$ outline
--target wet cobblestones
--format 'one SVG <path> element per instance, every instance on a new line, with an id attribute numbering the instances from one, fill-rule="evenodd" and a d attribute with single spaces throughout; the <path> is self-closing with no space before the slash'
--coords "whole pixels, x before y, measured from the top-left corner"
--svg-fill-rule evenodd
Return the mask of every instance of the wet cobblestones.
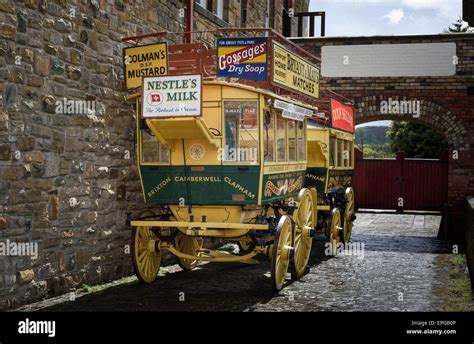
<path id="1" fill-rule="evenodd" d="M 175 266 L 164 268 L 156 282 L 151 285 L 141 285 L 133 278 L 113 283 L 103 290 L 79 297 L 69 303 L 70 294 L 22 308 L 26 310 L 61 311 L 470 311 L 474 310 L 464 254 L 453 254 L 453 244 L 436 238 L 440 217 L 432 215 L 358 214 L 353 233 L 352 242 L 364 244 L 364 257 L 347 255 L 334 257 L 324 256 L 325 239 L 321 237 L 315 240 L 308 274 L 298 281 L 289 283 L 278 295 L 271 291 L 269 261 L 263 258 L 258 265 L 249 266 L 241 264 L 202 264 L 194 271 L 186 272 Z"/>

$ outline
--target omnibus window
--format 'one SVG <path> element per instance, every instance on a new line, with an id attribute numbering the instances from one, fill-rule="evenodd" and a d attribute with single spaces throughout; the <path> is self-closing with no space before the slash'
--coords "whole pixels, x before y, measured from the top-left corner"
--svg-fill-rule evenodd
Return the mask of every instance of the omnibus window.
<path id="1" fill-rule="evenodd" d="M 277 117 L 277 157 L 279 162 L 284 161 L 286 161 L 286 123 L 285 119 L 280 115 L 282 114 L 278 114 Z"/>
<path id="2" fill-rule="evenodd" d="M 142 128 L 141 132 L 142 144 L 142 162 L 147 163 L 160 162 L 158 163 L 168 162 L 169 164 L 170 159 L 170 155 L 169 148 L 163 144 L 152 135 L 150 129 L 146 128 Z"/>
<path id="3" fill-rule="evenodd" d="M 332 136 L 330 137 L 329 148 L 330 166 L 334 167 L 335 165 L 335 137 Z"/>
<path id="4" fill-rule="evenodd" d="M 297 122 L 297 139 L 298 145 L 297 143 L 298 155 L 298 161 L 302 161 L 306 160 L 306 156 L 305 151 L 306 147 L 304 138 L 305 136 L 305 123 L 306 122 L 302 121 L 301 122 Z"/>
<path id="5" fill-rule="evenodd" d="M 264 116 L 264 128 L 263 132 L 264 138 L 264 162 L 275 162 L 275 142 L 274 138 L 275 134 L 274 129 L 274 115 L 269 111 L 265 109 Z"/>
<path id="6" fill-rule="evenodd" d="M 353 144 L 352 140 L 349 144 L 349 166 L 352 167 L 353 167 Z"/>
<path id="7" fill-rule="evenodd" d="M 341 138 L 336 140 L 337 144 L 337 167 L 341 167 L 342 165 L 342 163 L 343 147 Z"/>
<path id="8" fill-rule="evenodd" d="M 348 167 L 350 163 L 349 162 L 349 141 L 345 140 L 343 142 L 344 147 L 343 156 L 344 167 Z"/>
<path id="9" fill-rule="evenodd" d="M 224 160 L 230 162 L 257 162 L 258 158 L 258 110 L 257 102 L 253 101 L 228 101 L 224 103 L 224 125 L 225 139 Z"/>
<path id="10" fill-rule="evenodd" d="M 294 120 L 287 120 L 288 128 L 288 143 L 289 147 L 288 154 L 288 160 L 291 161 L 295 161 L 297 160 L 296 141 L 296 124 Z"/>

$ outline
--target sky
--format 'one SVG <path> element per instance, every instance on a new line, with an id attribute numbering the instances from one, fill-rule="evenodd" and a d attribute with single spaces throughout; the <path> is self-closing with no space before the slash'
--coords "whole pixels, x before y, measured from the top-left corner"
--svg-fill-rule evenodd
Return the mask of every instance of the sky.
<path id="1" fill-rule="evenodd" d="M 310 11 L 326 11 L 326 36 L 358 36 L 391 35 L 422 34 L 429 33 L 440 33 L 459 18 L 462 14 L 462 0 L 310 0 Z M 319 28 L 318 21 L 315 27 Z"/>
<path id="2" fill-rule="evenodd" d="M 363 36 L 384 35 L 433 34 L 440 33 L 459 18 L 462 14 L 462 0 L 310 0 L 310 11 L 326 11 L 326 36 Z M 359 126 L 390 125 L 391 121 L 378 121 L 363 124 Z M 318 18 L 315 27 L 319 29 Z M 315 33 L 319 36 L 319 30 Z"/>

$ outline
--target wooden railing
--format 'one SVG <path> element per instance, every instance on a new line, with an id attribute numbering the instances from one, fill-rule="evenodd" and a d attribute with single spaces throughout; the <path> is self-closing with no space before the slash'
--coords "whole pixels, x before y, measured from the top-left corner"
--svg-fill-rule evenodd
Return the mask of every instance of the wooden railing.
<path id="1" fill-rule="evenodd" d="M 321 17 L 320 24 L 320 31 L 321 37 L 325 37 L 325 12 L 298 12 L 300 13 L 295 13 L 295 17 L 297 18 L 298 26 L 297 37 L 303 37 L 303 29 L 304 19 L 309 16 L 309 37 L 315 37 L 315 23 L 316 17 Z"/>
<path id="2" fill-rule="evenodd" d="M 304 24 L 305 18 L 309 18 L 309 37 L 315 37 L 315 27 L 316 17 L 320 17 L 320 36 L 323 37 L 325 36 L 325 11 L 316 11 L 314 12 L 297 12 L 293 14 L 293 18 L 296 18 L 297 22 L 297 37 L 304 37 Z M 284 26 L 283 31 L 286 37 L 294 37 L 293 35 L 291 21 L 292 17 L 284 10 L 284 16 L 287 18 L 284 18 L 283 23 Z"/>

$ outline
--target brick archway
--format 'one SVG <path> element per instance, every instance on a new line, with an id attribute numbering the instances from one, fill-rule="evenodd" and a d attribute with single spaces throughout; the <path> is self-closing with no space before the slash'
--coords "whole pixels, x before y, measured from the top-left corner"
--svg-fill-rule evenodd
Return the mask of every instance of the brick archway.
<path id="1" fill-rule="evenodd" d="M 450 150 L 456 150 L 468 152 L 470 150 L 470 146 L 467 135 L 467 131 L 461 121 L 457 118 L 456 114 L 429 100 L 417 98 L 402 97 L 398 96 L 367 96 L 354 98 L 356 109 L 356 124 L 360 124 L 373 121 L 382 120 L 396 120 L 414 122 L 426 125 L 434 129 L 444 135 L 449 145 Z M 418 116 L 411 114 L 381 114 L 381 103 L 390 99 L 397 101 L 420 101 L 420 112 Z"/>
<path id="2" fill-rule="evenodd" d="M 461 237 L 463 233 L 466 197 L 474 194 L 474 105 L 474 63 L 472 58 L 474 51 L 474 36 L 470 34 L 441 34 L 435 35 L 352 37 L 300 38 L 292 40 L 321 59 L 321 94 L 329 90 L 334 91 L 354 101 L 356 108 L 356 124 L 378 120 L 402 120 L 416 122 L 430 126 L 445 136 L 450 147 L 448 177 L 449 235 Z M 415 70 L 405 70 L 399 75 L 392 65 L 398 65 L 399 60 L 403 61 L 403 49 L 396 51 L 392 56 L 378 55 L 381 49 L 372 49 L 373 55 L 363 55 L 371 45 L 393 45 L 391 44 L 406 45 L 417 44 L 420 62 Z M 380 102 L 389 98 L 400 100 L 420 100 L 420 116 L 417 118 L 410 114 L 401 115 L 380 113 Z M 431 55 L 425 48 L 434 44 L 448 45 L 450 49 L 443 58 L 443 65 L 449 72 L 441 73 L 439 69 L 431 68 L 430 56 L 442 56 L 438 53 Z M 328 49 L 323 55 L 323 47 L 344 46 L 340 53 L 335 53 L 336 49 Z M 349 65 L 355 72 L 350 76 Z M 351 62 L 345 65 L 344 56 Z M 451 154 L 455 151 L 459 154 Z"/>

